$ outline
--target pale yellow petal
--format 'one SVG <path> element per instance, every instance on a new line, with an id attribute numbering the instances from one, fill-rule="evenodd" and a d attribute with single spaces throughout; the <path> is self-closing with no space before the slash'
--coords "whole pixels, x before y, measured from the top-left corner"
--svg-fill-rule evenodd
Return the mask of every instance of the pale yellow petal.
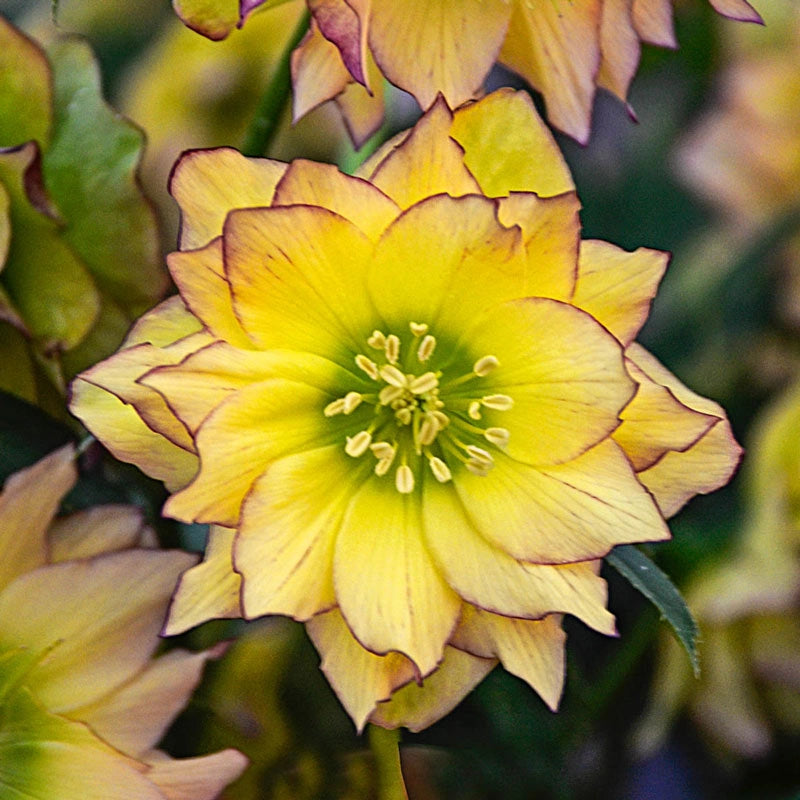
<path id="1" fill-rule="evenodd" d="M 633 0 L 632 12 L 634 26 L 641 40 L 650 44 L 673 49 L 678 46 L 674 31 L 673 20 L 673 0 Z"/>
<path id="2" fill-rule="evenodd" d="M 385 80 L 381 74 L 370 53 L 368 53 L 368 65 L 369 85 L 373 87 L 371 91 L 359 83 L 351 81 L 335 99 L 346 127 L 356 149 L 360 149 L 369 138 L 377 132 L 384 120 L 385 112 L 384 87 Z"/>
<path id="3" fill-rule="evenodd" d="M 241 753 L 231 748 L 213 754 L 195 758 L 173 759 L 156 752 L 150 754 L 147 761 L 150 766 L 147 776 L 160 790 L 167 800 L 213 800 L 218 797 L 226 786 L 238 778 L 248 766 L 248 759 Z"/>
<path id="4" fill-rule="evenodd" d="M 124 341 L 123 347 L 130 347 L 137 344 L 148 343 L 161 348 L 197 333 L 203 328 L 202 323 L 188 310 L 180 295 L 173 295 L 142 316 L 133 324 Z"/>
<path id="5" fill-rule="evenodd" d="M 639 38 L 632 19 L 632 0 L 604 0 L 602 12 L 601 31 L 601 63 L 597 78 L 597 85 L 609 90 L 622 100 L 626 100 L 629 87 L 638 66 L 640 54 Z"/>
<path id="6" fill-rule="evenodd" d="M 267 159 L 247 158 L 231 148 L 221 148 L 213 150 L 196 150 L 185 153 L 174 168 L 170 184 L 170 191 L 181 209 L 180 249 L 195 249 L 203 246 L 221 233 L 226 216 L 232 209 L 268 206 L 271 202 L 275 187 L 286 168 L 285 164 Z"/>
<path id="7" fill-rule="evenodd" d="M 50 561 L 54 563 L 74 559 L 90 558 L 103 553 L 127 549 L 141 543 L 144 525 L 143 511 L 136 506 L 118 505 L 98 506 L 59 518 L 52 524 L 48 536 L 50 547 Z"/>
<path id="8" fill-rule="evenodd" d="M 318 615 L 305 623 L 308 634 L 322 657 L 321 667 L 345 709 L 352 719 L 357 729 L 361 731 L 378 702 L 388 699 L 396 689 L 414 679 L 416 670 L 412 662 L 399 652 L 392 652 L 385 656 L 376 655 L 363 648 L 353 636 L 337 608 L 327 613 Z"/>
<path id="9" fill-rule="evenodd" d="M 436 567 L 422 540 L 419 500 L 417 496 L 401 494 L 392 483 L 371 478 L 353 495 L 341 526 L 335 547 L 334 564 L 334 583 L 341 612 L 353 633 L 362 645 L 372 652 L 383 655 L 393 651 L 401 652 L 413 661 L 422 676 L 433 670 L 441 660 L 444 646 L 457 621 L 460 602 L 458 596 L 449 588 Z"/>

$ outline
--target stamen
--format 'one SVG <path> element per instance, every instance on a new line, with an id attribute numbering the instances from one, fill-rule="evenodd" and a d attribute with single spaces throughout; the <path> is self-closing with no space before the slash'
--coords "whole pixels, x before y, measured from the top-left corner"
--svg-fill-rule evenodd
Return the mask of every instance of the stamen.
<path id="1" fill-rule="evenodd" d="M 438 410 L 436 410 L 430 413 L 436 420 L 438 424 L 440 430 L 442 430 L 450 424 L 450 420 L 448 416 L 444 413 Z"/>
<path id="2" fill-rule="evenodd" d="M 389 405 L 394 401 L 405 395 L 405 389 L 400 387 L 390 385 L 388 386 L 384 386 L 379 393 L 378 398 L 381 405 Z"/>
<path id="3" fill-rule="evenodd" d="M 408 383 L 408 387 L 413 394 L 417 395 L 421 395 L 431 391 L 438 386 L 438 379 L 436 374 L 432 372 L 427 372 L 422 375 L 414 378 Z"/>
<path id="4" fill-rule="evenodd" d="M 493 463 L 487 463 L 471 459 L 470 459 L 465 462 L 465 466 L 468 471 L 478 476 L 483 477 L 487 476 L 494 465 Z"/>
<path id="5" fill-rule="evenodd" d="M 510 410 L 514 404 L 513 398 L 507 395 L 501 394 L 495 394 L 482 397 L 480 402 L 484 406 L 491 409 L 503 411 Z"/>
<path id="6" fill-rule="evenodd" d="M 423 335 L 428 331 L 429 327 L 427 323 L 422 323 L 410 322 L 409 327 L 412 333 L 415 337 L 419 337 Z"/>
<path id="7" fill-rule="evenodd" d="M 347 393 L 343 399 L 343 411 L 345 415 L 349 415 L 351 413 L 361 404 L 363 397 L 360 393 L 353 391 Z"/>
<path id="8" fill-rule="evenodd" d="M 323 411 L 325 417 L 332 417 L 342 413 L 345 411 L 345 398 L 339 398 L 326 405 Z"/>
<path id="9" fill-rule="evenodd" d="M 396 447 L 385 441 L 381 441 L 370 444 L 370 449 L 378 460 L 393 459 L 396 451 Z"/>
<path id="10" fill-rule="evenodd" d="M 419 361 L 424 363 L 430 359 L 436 347 L 436 338 L 428 333 L 422 340 L 417 350 L 417 357 Z"/>
<path id="11" fill-rule="evenodd" d="M 368 345 L 374 349 L 379 350 L 384 350 L 386 342 L 386 336 L 380 331 L 376 329 L 367 340 Z"/>
<path id="12" fill-rule="evenodd" d="M 471 419 L 476 420 L 480 420 L 481 416 L 480 409 L 481 405 L 480 401 L 475 400 L 470 403 L 468 409 L 468 415 Z"/>
<path id="13" fill-rule="evenodd" d="M 410 424 L 412 419 L 412 409 L 406 406 L 400 408 L 396 410 L 395 415 L 396 418 L 401 424 L 406 425 Z"/>
<path id="14" fill-rule="evenodd" d="M 478 359 L 473 366 L 473 372 L 480 377 L 483 377 L 487 375 L 499 366 L 499 361 L 494 355 L 488 355 Z"/>
<path id="15" fill-rule="evenodd" d="M 408 385 L 408 379 L 395 365 L 388 364 L 381 367 L 379 373 L 381 378 L 393 386 L 405 389 Z"/>
<path id="16" fill-rule="evenodd" d="M 441 484 L 449 481 L 452 479 L 452 474 L 446 463 L 441 459 L 437 457 L 431 457 L 429 460 L 429 465 L 435 477 Z"/>
<path id="17" fill-rule="evenodd" d="M 438 423 L 432 415 L 426 415 L 424 418 L 420 427 L 418 438 L 420 444 L 424 446 L 430 445 L 435 439 L 440 429 Z"/>
<path id="18" fill-rule="evenodd" d="M 399 492 L 404 494 L 408 494 L 412 492 L 414 488 L 414 476 L 411 469 L 408 465 L 404 464 L 397 468 L 395 479 L 396 487 Z"/>
<path id="19" fill-rule="evenodd" d="M 472 445 L 468 445 L 464 448 L 471 457 L 471 461 L 482 463 L 490 467 L 493 463 L 493 458 L 490 453 L 482 448 Z"/>
<path id="20" fill-rule="evenodd" d="M 376 363 L 361 353 L 355 356 L 355 364 L 373 380 L 378 380 L 379 376 L 378 368 Z"/>
<path id="21" fill-rule="evenodd" d="M 375 475 L 380 477 L 385 475 L 391 467 L 393 459 L 380 459 L 376 464 L 374 470 Z"/>
<path id="22" fill-rule="evenodd" d="M 385 351 L 386 359 L 392 364 L 397 363 L 400 353 L 400 340 L 395 334 L 391 334 L 385 338 Z"/>
<path id="23" fill-rule="evenodd" d="M 505 448 L 508 444 L 510 437 L 510 433 L 507 429 L 500 427 L 490 427 L 485 429 L 484 434 L 485 439 L 500 448 Z"/>
<path id="24" fill-rule="evenodd" d="M 345 452 L 352 457 L 359 457 L 367 450 L 372 440 L 372 435 L 368 430 L 363 430 L 352 437 L 347 437 L 345 448 Z"/>

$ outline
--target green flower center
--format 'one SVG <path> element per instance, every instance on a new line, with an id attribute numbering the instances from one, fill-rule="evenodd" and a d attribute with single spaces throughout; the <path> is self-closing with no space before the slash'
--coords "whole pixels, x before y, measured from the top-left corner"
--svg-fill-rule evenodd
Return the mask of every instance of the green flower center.
<path id="1" fill-rule="evenodd" d="M 355 356 L 355 365 L 376 384 L 375 392 L 364 393 L 352 391 L 328 404 L 324 410 L 325 416 L 348 415 L 367 406 L 373 406 L 372 419 L 366 427 L 346 438 L 345 453 L 356 459 L 370 451 L 377 460 L 373 472 L 381 478 L 394 467 L 395 485 L 398 491 L 405 494 L 414 491 L 416 476 L 425 462 L 437 480 L 443 483 L 452 480 L 451 466 L 457 461 L 473 474 L 485 477 L 495 464 L 487 445 L 503 449 L 509 441 L 509 432 L 505 427 L 481 427 L 482 409 L 505 411 L 513 407 L 513 399 L 506 394 L 479 394 L 481 380 L 501 366 L 494 355 L 485 355 L 475 361 L 470 371 L 451 378 L 427 368 L 436 350 L 438 340 L 429 333 L 427 324 L 410 322 L 411 340 L 404 345 L 398 335 L 375 330 L 366 342 L 374 357 L 360 353 Z"/>

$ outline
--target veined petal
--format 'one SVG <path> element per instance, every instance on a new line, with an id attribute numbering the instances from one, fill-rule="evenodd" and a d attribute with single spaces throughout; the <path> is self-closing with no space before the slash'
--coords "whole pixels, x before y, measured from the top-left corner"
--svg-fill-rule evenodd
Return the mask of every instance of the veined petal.
<path id="1" fill-rule="evenodd" d="M 237 211 L 231 214 L 225 224 L 224 252 L 226 273 L 232 289 L 235 312 L 249 336 L 261 347 L 293 349 L 312 352 L 351 364 L 352 352 L 358 352 L 364 332 L 374 323 L 374 312 L 364 292 L 365 273 L 373 253 L 373 244 L 350 222 L 329 210 L 312 206 L 291 206 Z"/>
<path id="2" fill-rule="evenodd" d="M 634 343 L 628 350 L 627 354 L 650 379 L 668 388 L 681 403 L 698 412 L 715 417 L 719 420 L 693 445 L 683 452 L 669 452 L 651 467 L 638 474 L 639 481 L 651 492 L 665 517 L 673 516 L 693 495 L 709 493 L 725 484 L 733 474 L 741 458 L 742 450 L 735 440 L 724 411 L 718 404 L 691 391 L 642 347 Z"/>
<path id="3" fill-rule="evenodd" d="M 42 567 L 18 578 L 0 593 L 0 640 L 6 646 L 25 646 L 37 651 L 49 650 L 48 654 L 28 675 L 26 682 L 48 708 L 59 713 L 67 712 L 96 700 L 128 680 L 144 666 L 156 645 L 165 607 L 179 573 L 193 563 L 194 557 L 184 552 L 136 549 L 83 561 L 73 561 Z"/>
<path id="4" fill-rule="evenodd" d="M 668 388 L 652 380 L 631 360 L 627 359 L 628 373 L 640 384 L 633 399 L 620 415 L 622 423 L 612 435 L 613 439 L 622 447 L 637 472 L 647 469 L 669 451 L 684 451 L 697 442 L 721 418 L 711 414 L 704 414 L 681 403 Z"/>
<path id="5" fill-rule="evenodd" d="M 362 19 L 347 0 L 308 0 L 308 5 L 323 36 L 335 45 L 347 70 L 354 80 L 362 84 L 366 84 L 366 36 L 362 36 Z"/>
<path id="6" fill-rule="evenodd" d="M 512 619 L 467 606 L 462 613 L 461 622 L 452 640 L 453 645 L 475 655 L 498 658 L 506 670 L 526 681 L 542 698 L 551 710 L 557 710 L 563 687 L 565 671 L 565 648 L 566 636 L 561 627 L 561 615 L 550 615 L 539 621 Z"/>
<path id="7" fill-rule="evenodd" d="M 583 0 L 579 3 L 557 0 L 558 2 L 514 3 L 510 25 L 500 55 L 500 61 L 521 76 L 543 94 L 549 118 L 556 126 L 583 143 L 588 140 L 596 74 L 600 63 L 600 30 L 602 7 L 600 0 Z"/>
<path id="8" fill-rule="evenodd" d="M 422 117 L 407 136 L 379 162 L 370 177 L 371 182 L 404 209 L 426 198 L 439 194 L 448 194 L 453 197 L 469 194 L 480 194 L 480 187 L 465 165 L 463 148 L 448 136 L 454 116 L 443 100 L 439 99 Z"/>
<path id="9" fill-rule="evenodd" d="M 414 679 L 416 672 L 414 664 L 401 653 L 391 652 L 384 656 L 377 655 L 363 648 L 353 636 L 337 608 L 329 612 L 315 616 L 306 623 L 307 632 L 322 657 L 321 667 L 341 702 L 360 733 L 378 702 L 388 699 L 396 689 Z"/>
<path id="10" fill-rule="evenodd" d="M 572 298 L 578 273 L 578 253 L 580 245 L 580 203 L 575 192 L 570 192 L 554 197 L 541 198 L 532 193 L 515 192 L 500 199 L 498 218 L 504 226 L 518 225 L 522 231 L 527 263 L 523 290 L 520 296 L 545 297 L 567 301 Z"/>
<path id="11" fill-rule="evenodd" d="M 172 252 L 166 257 L 169 270 L 185 304 L 191 309 L 191 313 L 206 326 L 213 336 L 241 348 L 251 348 L 252 344 L 234 314 L 229 286 L 224 273 L 222 246 L 222 240 L 219 236 L 201 249 Z"/>
<path id="12" fill-rule="evenodd" d="M 367 462 L 357 469 L 338 443 L 327 447 L 290 455 L 273 463 L 255 483 L 244 502 L 234 552 L 235 569 L 243 575 L 242 605 L 247 619 L 267 614 L 284 614 L 303 621 L 336 605 L 333 581 L 333 553 L 337 534 L 358 476 L 362 480 L 369 477 L 372 464 Z"/>
<path id="13" fill-rule="evenodd" d="M 124 341 L 122 347 L 128 347 L 138 344 L 147 343 L 160 347 L 170 345 L 180 340 L 198 333 L 202 330 L 202 323 L 188 310 L 180 295 L 173 295 L 142 316 L 133 324 Z"/>
<path id="14" fill-rule="evenodd" d="M 398 205 L 372 184 L 362 179 L 344 174 L 333 165 L 299 159 L 292 162 L 276 188 L 273 206 L 284 206 L 302 204 L 322 207 L 332 211 L 350 221 L 375 242 L 390 223 L 400 212 Z"/>
<path id="15" fill-rule="evenodd" d="M 170 182 L 170 191 L 181 209 L 180 249 L 197 249 L 221 234 L 226 216 L 233 209 L 267 206 L 271 202 L 275 187 L 286 168 L 285 164 L 267 159 L 245 157 L 231 147 L 209 150 L 196 150 L 185 153 L 175 166 Z"/>
<path id="16" fill-rule="evenodd" d="M 605 241 L 584 240 L 580 246 L 579 269 L 573 304 L 587 311 L 609 330 L 626 346 L 631 343 L 649 315 L 651 302 L 668 263 L 670 254 L 646 248 L 640 248 L 633 252 L 627 252 Z"/>
<path id="17" fill-rule="evenodd" d="M 162 635 L 169 636 L 180 634 L 210 619 L 233 619 L 242 617 L 240 600 L 241 576 L 233 570 L 232 553 L 235 532 L 228 528 L 212 525 L 209 530 L 205 553 L 203 561 L 182 573 L 173 594 Z"/>
<path id="18" fill-rule="evenodd" d="M 442 663 L 432 674 L 424 678 L 420 684 L 409 682 L 394 693 L 389 700 L 380 702 L 370 717 L 370 722 L 388 728 L 405 727 L 414 732 L 422 730 L 445 716 L 493 669 L 497 662 L 492 658 L 481 658 L 447 645 Z"/>
<path id="19" fill-rule="evenodd" d="M 242 501 L 255 480 L 271 462 L 285 454 L 302 449 L 309 449 L 312 443 L 324 443 L 338 431 L 323 415 L 321 410 L 334 398 L 314 387 L 289 380 L 271 379 L 242 388 L 224 400 L 205 420 L 196 434 L 195 441 L 200 458 L 200 468 L 194 479 L 186 488 L 170 497 L 163 509 L 166 515 L 188 522 L 208 522 L 236 528 Z"/>
<path id="20" fill-rule="evenodd" d="M 233 749 L 228 749 L 209 755 L 193 758 L 172 759 L 157 751 L 151 752 L 146 759 L 149 766 L 148 779 L 158 786 L 167 800 L 213 800 L 218 797 L 224 788 L 239 777 L 248 765 L 248 759 L 241 753 Z"/>
<path id="21" fill-rule="evenodd" d="M 426 543 L 449 585 L 468 603 L 494 613 L 518 618 L 539 619 L 553 612 L 571 613 L 596 630 L 609 635 L 615 631 L 613 616 L 606 609 L 607 592 L 605 581 L 599 577 L 594 561 L 560 565 L 535 564 L 518 561 L 483 538 L 467 516 L 457 495 L 451 487 L 426 479 L 423 492 L 423 529 Z M 498 654 L 472 650 L 473 654 L 488 657 Z M 491 480 L 491 475 L 483 480 Z"/>
<path id="22" fill-rule="evenodd" d="M 518 462 L 499 452 L 494 452 L 494 467 L 485 478 L 461 470 L 454 482 L 466 511 L 483 536 L 517 559 L 543 564 L 569 563 L 603 557 L 617 544 L 669 539 L 669 531 L 653 500 L 638 481 L 621 449 L 612 440 L 606 440 L 573 460 L 557 466 L 536 468 Z"/>
<path id="23" fill-rule="evenodd" d="M 674 31 L 673 20 L 673 0 L 633 0 L 632 12 L 634 26 L 641 40 L 650 44 L 662 47 L 674 49 L 678 46 Z"/>
<path id="24" fill-rule="evenodd" d="M 495 392 L 509 395 L 514 401 L 513 409 L 503 411 L 481 410 L 486 425 L 506 428 L 511 434 L 506 450 L 511 457 L 528 464 L 556 464 L 571 460 L 606 438 L 619 424 L 618 415 L 633 396 L 635 385 L 625 369 L 621 346 L 594 318 L 570 305 L 549 299 L 530 297 L 501 304 L 473 320 L 473 327 L 463 334 L 461 344 L 472 351 L 473 358 L 489 352 L 498 358 L 500 365 L 490 376 L 472 381 L 453 391 L 463 392 L 467 398 Z"/>
<path id="25" fill-rule="evenodd" d="M 516 92 L 506 88 L 495 91 L 477 103 L 467 105 L 454 111 L 450 136 L 464 148 L 463 161 L 479 184 L 483 193 L 489 196 L 504 196 L 514 192 L 534 192 L 544 198 L 575 190 L 574 184 L 567 164 L 551 133 L 538 114 L 529 95 L 521 90 Z"/>
<path id="26" fill-rule="evenodd" d="M 55 520 L 51 526 L 48 535 L 50 546 L 50 561 L 54 563 L 62 561 L 90 558 L 101 554 L 131 548 L 141 543 L 144 526 L 143 512 L 138 507 L 127 505 L 104 505 L 73 513 Z"/>
<path id="27" fill-rule="evenodd" d="M 406 0 L 403 4 L 391 0 L 373 0 L 368 32 L 370 46 L 377 63 L 390 81 L 414 95 L 423 110 L 431 106 L 440 90 L 450 107 L 457 107 L 476 94 L 497 57 L 509 20 L 509 4 L 503 0 L 460 0 L 455 3 L 450 0 Z"/>
<path id="28" fill-rule="evenodd" d="M 35 464 L 10 476 L 4 486 L 0 498 L 0 589 L 11 583 L 13 579 L 46 563 L 48 558 L 47 530 L 58 509 L 61 499 L 74 484 L 77 479 L 74 448 L 66 445 Z"/>
<path id="29" fill-rule="evenodd" d="M 441 660 L 444 646 L 457 622 L 460 602 L 438 571 L 422 540 L 419 496 L 400 494 L 391 482 L 371 480 L 366 481 L 352 497 L 337 538 L 334 557 L 334 584 L 340 609 L 350 629 L 361 644 L 373 653 L 384 655 L 392 651 L 401 652 L 414 662 L 420 676 L 431 672 Z"/>
<path id="30" fill-rule="evenodd" d="M 149 476 L 163 481 L 168 490 L 174 491 L 186 485 L 197 471 L 197 455 L 177 446 L 147 426 L 134 409 L 106 390 L 78 376 L 70 386 L 70 410 L 108 449 L 116 458 L 124 462 L 133 463 Z"/>
<path id="31" fill-rule="evenodd" d="M 597 84 L 613 93 L 622 100 L 626 101 L 628 89 L 638 66 L 640 54 L 639 38 L 632 20 L 632 0 L 604 0 L 602 10 L 601 33 L 601 62 L 597 77 Z"/>

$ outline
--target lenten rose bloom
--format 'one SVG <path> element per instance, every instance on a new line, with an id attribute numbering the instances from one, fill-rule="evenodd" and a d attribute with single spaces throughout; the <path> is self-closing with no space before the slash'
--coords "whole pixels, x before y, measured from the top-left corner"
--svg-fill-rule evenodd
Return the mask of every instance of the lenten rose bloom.
<path id="1" fill-rule="evenodd" d="M 123 506 L 98 507 L 53 520 L 62 497 L 75 483 L 74 454 L 68 446 L 9 478 L 0 496 L 0 721 L 0 796 L 51 800 L 210 800 L 243 771 L 247 760 L 233 749 L 198 758 L 175 760 L 154 748 L 172 721 L 188 701 L 212 652 L 192 653 L 178 649 L 154 659 L 164 613 L 177 576 L 193 562 L 190 554 L 148 548 L 152 537 L 135 508 Z"/>
<path id="2" fill-rule="evenodd" d="M 422 728 L 450 710 L 498 661 L 530 683 L 553 709 L 560 695 L 565 665 L 561 614 L 573 614 L 603 634 L 615 633 L 598 567 L 615 544 L 666 539 L 665 519 L 696 493 L 710 491 L 729 479 L 739 453 L 721 408 L 691 392 L 634 341 L 666 264 L 666 254 L 642 248 L 631 254 L 605 242 L 580 240 L 577 197 L 563 159 L 526 94 L 502 90 L 453 113 L 439 100 L 412 130 L 386 145 L 352 178 L 329 165 L 245 158 L 231 149 L 189 152 L 176 166 L 171 189 L 182 210 L 181 249 L 167 259 L 180 293 L 142 318 L 119 353 L 82 374 L 72 386 L 72 410 L 115 454 L 165 482 L 172 493 L 163 513 L 183 521 L 213 523 L 205 562 L 182 575 L 166 631 L 176 633 L 213 616 L 284 614 L 303 621 L 322 656 L 322 667 L 358 727 L 368 722 Z"/>

